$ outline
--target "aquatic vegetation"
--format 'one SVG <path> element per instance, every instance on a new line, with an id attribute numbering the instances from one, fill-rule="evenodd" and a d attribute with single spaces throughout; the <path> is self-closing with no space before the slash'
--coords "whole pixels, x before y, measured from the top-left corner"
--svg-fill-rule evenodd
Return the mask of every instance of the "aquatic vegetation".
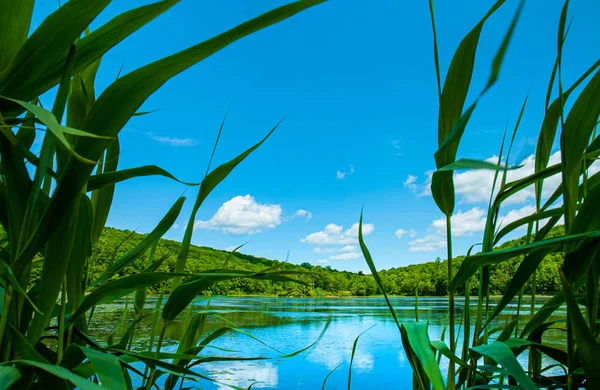
<path id="1" fill-rule="evenodd" d="M 596 366 L 600 355 L 598 320 L 599 298 L 599 277 L 598 256 L 600 229 L 598 173 L 592 174 L 587 171 L 597 158 L 600 142 L 596 130 L 600 113 L 600 61 L 594 64 L 572 85 L 566 88 L 562 80 L 563 48 L 567 35 L 568 0 L 564 4 L 557 32 L 557 53 L 546 95 L 544 117 L 538 137 L 535 173 L 513 182 L 507 182 L 508 162 L 511 150 L 527 100 L 523 104 L 509 142 L 503 142 L 497 165 L 468 159 L 457 159 L 457 150 L 471 115 L 488 89 L 499 80 L 501 66 L 523 6 L 521 2 L 495 55 L 487 84 L 466 107 L 466 98 L 469 93 L 479 38 L 486 22 L 505 1 L 499 0 L 463 39 L 456 50 L 443 80 L 439 66 L 437 36 L 432 0 L 430 4 L 439 107 L 438 148 L 434 155 L 436 165 L 431 188 L 434 201 L 447 220 L 448 274 L 448 337 L 441 340 L 429 340 L 426 317 L 410 323 L 397 321 L 392 304 L 388 303 L 402 337 L 404 348 L 413 370 L 413 383 L 415 389 L 494 388 L 600 388 L 600 377 Z M 480 252 L 467 255 L 455 273 L 452 263 L 452 217 L 455 204 L 453 172 L 460 169 L 492 169 L 495 173 L 494 185 L 499 191 L 492 191 Z M 536 273 L 545 257 L 557 255 L 564 258 L 559 267 L 561 289 L 535 313 Z M 499 209 L 506 200 L 531 186 L 535 187 L 536 209 L 534 213 L 505 226 L 498 219 Z M 531 287 L 531 318 L 521 330 L 514 319 L 502 327 L 491 329 L 490 325 L 515 297 L 521 310 L 523 290 L 528 283 Z M 494 269 L 519 257 L 524 257 L 497 304 L 490 302 L 490 275 Z M 528 235 L 520 245 L 503 249 L 493 249 L 501 238 L 523 225 L 528 227 Z M 460 290 L 466 291 L 463 311 L 464 344 L 457 345 L 457 315 L 461 309 L 454 306 L 454 296 Z M 543 180 L 559 174 L 563 182 L 548 199 L 542 197 Z M 554 328 L 563 329 L 564 348 L 545 343 L 544 334 Z M 361 249 L 378 285 L 386 292 L 359 229 Z M 549 166 L 549 156 L 558 131 L 561 163 Z M 550 316 L 565 303 L 567 308 L 567 321 L 550 320 Z M 551 238 L 548 233 L 563 219 L 565 233 Z M 442 373 L 438 363 L 441 355 L 449 360 L 448 373 Z M 477 297 L 470 298 L 471 285 L 477 275 L 479 279 Z M 525 369 L 517 362 L 517 356 L 528 353 L 528 365 Z M 477 299 L 476 313 L 469 313 L 470 299 Z M 550 358 L 552 363 L 542 367 L 542 356 Z M 469 323 L 473 314 L 476 323 Z"/>
<path id="2" fill-rule="evenodd" d="M 116 250 L 108 267 L 98 276 L 89 271 L 94 263 L 91 255 L 103 231 L 112 203 L 116 183 L 152 175 L 179 181 L 172 174 L 154 165 L 119 170 L 119 133 L 133 116 L 146 114 L 138 111 L 144 102 L 170 79 L 241 38 L 279 22 L 321 2 L 317 0 L 297 1 L 274 9 L 214 37 L 121 76 L 98 95 L 95 90 L 95 78 L 103 56 L 124 39 L 176 5 L 179 0 L 164 0 L 126 11 L 93 30 L 89 27 L 111 0 L 73 0 L 66 2 L 50 15 L 29 35 L 34 0 L 3 0 L 0 4 L 0 157 L 0 222 L 6 232 L 0 246 L 2 297 L 0 324 L 0 383 L 2 388 L 99 388 L 126 389 L 136 385 L 149 389 L 160 381 L 169 390 L 184 379 L 193 380 L 203 377 L 193 367 L 206 361 L 200 352 L 213 340 L 228 332 L 240 331 L 232 325 L 206 335 L 202 332 L 205 314 L 197 314 L 190 318 L 176 354 L 161 352 L 166 323 L 177 317 L 196 296 L 218 281 L 240 278 L 296 282 L 289 272 L 273 269 L 257 272 L 216 269 L 192 274 L 184 272 L 196 213 L 209 194 L 240 163 L 267 140 L 278 124 L 259 142 L 232 160 L 212 170 L 209 162 L 206 174 L 198 185 L 198 192 L 173 273 L 157 271 L 165 258 L 154 256 L 158 239 L 176 222 L 186 198 L 178 199 L 154 229 L 132 248 L 118 256 Z M 96 341 L 86 332 L 95 307 L 133 293 L 137 319 L 129 324 L 124 317 L 106 343 Z M 154 319 L 148 352 L 135 352 L 129 348 L 137 320 L 152 315 Z M 149 286 L 170 281 L 173 290 L 168 298 L 158 300 L 153 311 L 144 310 L 145 291 Z M 148 264 L 142 272 L 122 277 L 120 272 L 149 253 Z M 37 99 L 56 86 L 58 90 L 50 109 L 43 108 Z M 34 261 L 43 263 L 33 286 L 28 289 Z M 38 129 L 45 130 L 39 154 L 33 153 Z"/>

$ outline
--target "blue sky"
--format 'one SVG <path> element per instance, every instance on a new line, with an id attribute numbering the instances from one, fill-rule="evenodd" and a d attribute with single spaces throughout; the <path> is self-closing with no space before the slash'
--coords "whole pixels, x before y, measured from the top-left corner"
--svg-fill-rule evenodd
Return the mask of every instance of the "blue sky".
<path id="1" fill-rule="evenodd" d="M 133 118 L 120 135 L 122 149 L 120 169 L 155 163 L 185 181 L 199 181 L 204 173 L 218 128 L 227 108 L 231 108 L 213 166 L 228 161 L 259 140 L 285 115 L 290 114 L 270 139 L 234 171 L 206 200 L 199 213 L 192 243 L 222 249 L 248 242 L 242 252 L 282 260 L 289 250 L 291 263 L 309 262 L 354 271 L 367 269 L 356 248 L 355 224 L 364 205 L 366 223 L 371 224 L 367 241 L 379 269 L 433 260 L 436 256 L 445 257 L 439 212 L 427 190 L 427 172 L 434 168 L 433 154 L 437 145 L 437 105 L 431 31 L 427 1 L 366 1 L 332 0 L 233 44 L 169 82 L 143 105 L 143 111 L 159 109 L 154 114 Z M 556 54 L 556 32 L 562 1 L 527 1 L 497 85 L 483 99 L 470 122 L 459 151 L 459 157 L 486 159 L 497 155 L 504 127 L 513 125 L 526 95 L 531 96 L 510 163 L 526 163 L 519 176 L 532 166 L 537 132 L 540 127 L 547 84 Z M 224 0 L 213 2 L 185 0 L 116 47 L 101 62 L 97 92 L 113 82 L 122 65 L 125 73 L 208 38 L 285 2 Z M 197 190 L 162 178 L 142 178 L 118 184 L 108 225 L 149 233 L 184 190 L 188 199 L 176 226 L 165 237 L 181 240 Z M 570 84 L 596 60 L 600 31 L 597 27 L 600 3 L 593 0 L 573 1 L 569 12 L 573 20 L 564 54 L 564 84 Z M 490 180 L 488 173 L 468 172 L 457 176 L 458 203 L 454 248 L 458 255 L 480 239 Z M 454 48 L 491 5 L 492 1 L 437 1 L 436 12 L 442 75 L 448 67 Z M 471 91 L 478 93 L 487 79 L 493 55 L 508 26 L 518 1 L 510 0 L 485 24 L 479 47 Z M 97 27 L 121 12 L 148 1 L 114 1 L 92 26 Z M 525 196 L 502 209 L 507 221 L 529 210 L 532 199 Z M 52 1 L 36 2 L 34 26 L 58 5 Z"/>

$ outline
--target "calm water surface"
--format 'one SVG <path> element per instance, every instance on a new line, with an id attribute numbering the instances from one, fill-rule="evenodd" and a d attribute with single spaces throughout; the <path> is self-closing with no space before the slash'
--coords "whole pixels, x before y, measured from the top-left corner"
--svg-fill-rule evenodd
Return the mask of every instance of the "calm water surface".
<path id="1" fill-rule="evenodd" d="M 362 332 L 374 326 L 359 339 L 352 369 L 352 387 L 356 389 L 396 389 L 411 385 L 412 372 L 402 347 L 400 335 L 383 298 L 233 298 L 218 297 L 210 299 L 210 311 L 216 314 L 209 316 L 205 336 L 212 330 L 225 326 L 229 320 L 262 342 L 240 333 L 231 332 L 210 344 L 217 347 L 236 351 L 228 353 L 218 349 L 205 349 L 204 356 L 270 357 L 270 360 L 239 362 L 208 363 L 198 366 L 198 371 L 222 383 L 246 388 L 256 381 L 252 389 L 320 389 L 327 374 L 336 367 L 340 366 L 327 380 L 327 389 L 346 389 L 353 341 Z M 89 332 L 98 340 L 105 340 L 122 319 L 125 307 L 125 300 L 97 307 Z M 447 298 L 419 298 L 419 319 L 429 321 L 429 337 L 439 339 L 447 319 Z M 189 310 L 167 328 L 164 351 L 173 352 L 184 331 Z M 414 321 L 414 298 L 391 298 L 400 321 Z M 137 326 L 133 349 L 146 349 L 151 326 L 151 315 Z M 311 349 L 291 358 L 280 357 L 306 347 L 315 341 L 329 322 L 329 326 L 323 338 Z M 516 314 L 516 305 L 511 305 L 492 327 L 504 324 Z M 201 382 L 202 389 L 219 389 L 228 387 L 209 382 Z M 195 302 L 192 310 L 204 310 L 208 300 L 202 299 Z M 457 325 L 461 320 L 462 300 L 457 305 Z M 152 310 L 156 301 L 150 297 L 147 309 Z M 523 326 L 529 316 L 521 315 L 519 327 Z M 548 341 L 556 340 L 558 334 L 549 333 Z M 131 308 L 124 315 L 133 319 L 133 312 Z M 564 310 L 558 310 L 557 317 L 565 316 Z M 537 307 L 544 303 L 544 299 L 538 299 Z M 526 311 L 529 312 L 529 303 L 525 303 Z M 442 362 L 444 371 L 448 363 Z"/>

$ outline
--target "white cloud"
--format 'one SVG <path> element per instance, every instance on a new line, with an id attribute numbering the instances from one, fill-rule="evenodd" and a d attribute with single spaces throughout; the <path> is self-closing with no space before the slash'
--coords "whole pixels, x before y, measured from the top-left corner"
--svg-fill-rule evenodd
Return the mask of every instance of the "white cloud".
<path id="1" fill-rule="evenodd" d="M 300 241 L 303 243 L 307 243 L 312 245 L 321 246 L 346 245 L 356 244 L 358 240 L 358 223 L 353 224 L 350 228 L 343 231 L 343 227 L 332 223 L 327 225 L 326 226 L 323 231 L 316 232 L 308 235 Z M 363 224 L 363 236 L 369 236 L 374 230 L 374 224 Z"/>
<path id="2" fill-rule="evenodd" d="M 327 225 L 326 226 L 324 230 L 326 233 L 333 234 L 340 234 L 343 229 L 343 227 L 332 223 Z"/>
<path id="3" fill-rule="evenodd" d="M 181 226 L 177 223 L 174 223 L 172 226 L 172 228 L 177 229 Z"/>
<path id="4" fill-rule="evenodd" d="M 486 220 L 486 211 L 478 207 L 475 207 L 465 212 L 460 211 L 452 216 L 451 221 L 452 225 L 451 228 L 453 236 L 469 236 L 476 232 L 484 231 Z M 430 227 L 441 235 L 446 235 L 446 218 L 442 217 L 433 221 Z"/>
<path id="5" fill-rule="evenodd" d="M 302 209 L 298 209 L 293 215 L 292 218 L 302 218 L 308 221 L 311 219 L 312 219 L 312 214 L 310 211 Z"/>
<path id="6" fill-rule="evenodd" d="M 441 236 L 436 234 L 434 235 L 428 235 L 422 238 L 417 239 L 409 242 L 409 252 L 431 252 L 436 251 L 442 249 L 446 247 L 446 240 Z"/>
<path id="7" fill-rule="evenodd" d="M 505 216 L 498 218 L 498 224 L 501 226 L 505 226 L 511 223 L 520 219 L 528 216 L 532 214 L 536 211 L 536 207 L 533 205 L 525 205 L 524 207 L 517 209 L 512 210 L 508 212 Z"/>
<path id="8" fill-rule="evenodd" d="M 345 178 L 347 176 L 352 175 L 355 171 L 355 170 L 353 165 L 350 165 L 350 170 L 347 172 L 339 171 L 339 169 L 336 173 L 336 179 L 340 180 Z"/>
<path id="9" fill-rule="evenodd" d="M 460 203 L 488 203 L 492 190 L 494 178 L 494 171 L 490 170 L 466 170 L 468 171 L 456 172 L 454 175 L 455 192 Z M 528 176 L 535 172 L 535 155 L 530 155 L 519 163 L 520 168 L 507 171 L 506 183 L 512 182 Z M 425 172 L 428 176 L 423 184 L 417 183 L 417 177 L 413 175 L 409 175 L 404 185 L 418 195 L 422 196 L 431 194 L 430 188 L 433 171 Z M 533 184 L 525 189 L 518 192 L 503 202 L 503 205 L 520 204 L 524 204 L 535 199 L 535 190 Z M 559 173 L 544 180 L 544 184 L 542 196 L 546 198 L 551 195 L 561 182 L 561 177 Z M 550 155 L 548 166 L 560 163 L 561 159 L 560 150 Z M 595 162 L 589 169 L 590 175 L 600 170 L 600 163 Z M 500 172 L 495 189 L 495 195 L 499 191 L 502 175 Z M 498 156 L 492 156 L 484 161 L 494 163 L 498 162 Z"/>
<path id="10" fill-rule="evenodd" d="M 234 246 L 229 246 L 225 248 L 224 251 L 228 252 L 232 252 L 238 247 Z"/>
<path id="11" fill-rule="evenodd" d="M 328 262 L 328 260 L 326 259 L 319 259 L 317 262 L 321 264 L 329 263 Z"/>
<path id="12" fill-rule="evenodd" d="M 410 189 L 415 195 L 420 196 L 426 196 L 431 194 L 431 190 L 430 190 L 433 171 L 431 170 L 425 172 L 426 178 L 425 182 L 422 184 L 417 183 L 418 176 L 409 174 L 407 178 L 403 183 L 405 188 Z"/>
<path id="13" fill-rule="evenodd" d="M 417 185 L 415 184 L 418 179 L 418 177 L 414 175 L 411 175 L 409 174 L 406 180 L 403 182 L 404 186 L 404 187 L 409 188 L 412 192 L 416 193 L 417 189 Z"/>
<path id="14" fill-rule="evenodd" d="M 417 234 L 415 230 L 413 229 L 407 230 L 400 228 L 395 233 L 395 234 L 398 239 L 402 239 L 403 237 L 407 235 L 411 238 L 417 237 L 416 236 Z"/>
<path id="15" fill-rule="evenodd" d="M 452 233 L 453 237 L 461 237 L 470 236 L 474 233 L 479 233 L 484 231 L 487 217 L 486 211 L 478 207 L 474 207 L 466 211 L 460 211 L 452 216 Z M 428 229 L 428 235 L 422 238 L 414 240 L 409 242 L 409 252 L 429 252 L 441 249 L 446 247 L 446 219 L 443 217 L 433 221 Z M 505 214 L 498 217 L 498 227 L 501 227 L 532 214 L 537 210 L 533 204 L 528 204 L 522 207 L 510 210 Z M 526 225 L 519 228 L 524 229 Z"/>
<path id="16" fill-rule="evenodd" d="M 351 252 L 355 251 L 359 248 L 358 247 L 353 245 L 346 245 L 346 246 L 339 248 L 325 247 L 316 247 L 313 251 L 313 253 L 322 254 L 330 253 L 347 252 Z"/>
<path id="17" fill-rule="evenodd" d="M 335 260 L 344 260 L 342 261 L 353 260 L 359 258 L 362 256 L 360 252 L 351 252 L 347 253 L 343 253 L 338 255 L 330 256 L 330 259 Z"/>
<path id="18" fill-rule="evenodd" d="M 198 142 L 197 140 L 190 138 L 178 138 L 166 136 L 158 136 L 151 133 L 146 133 L 150 138 L 158 142 L 172 146 L 182 146 L 187 147 L 196 145 Z"/>
<path id="19" fill-rule="evenodd" d="M 237 196 L 224 203 L 210 220 L 206 221 L 196 220 L 194 226 L 194 230 L 203 229 L 218 230 L 238 235 L 259 233 L 265 230 L 274 228 L 281 223 L 281 216 L 282 210 L 280 204 L 260 204 L 250 195 L 244 196 Z"/>

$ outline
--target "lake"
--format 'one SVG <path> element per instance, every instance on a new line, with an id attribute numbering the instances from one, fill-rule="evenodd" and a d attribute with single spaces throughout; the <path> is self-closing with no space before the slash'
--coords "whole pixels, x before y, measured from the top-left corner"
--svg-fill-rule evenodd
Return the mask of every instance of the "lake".
<path id="1" fill-rule="evenodd" d="M 272 359 L 259 361 L 206 363 L 198 366 L 198 371 L 221 383 L 246 388 L 256 381 L 252 389 L 290 389 L 295 388 L 320 389 L 326 376 L 337 367 L 327 381 L 327 389 L 347 389 L 349 365 L 353 343 L 360 333 L 373 327 L 359 338 L 352 368 L 352 387 L 356 389 L 398 389 L 411 384 L 412 372 L 402 347 L 400 335 L 383 298 L 297 298 L 213 297 L 210 301 L 210 310 L 215 314 L 209 316 L 204 338 L 211 331 L 224 326 L 230 321 L 262 342 L 241 333 L 230 332 L 213 342 L 212 346 L 237 351 L 227 352 L 213 348 L 203 350 L 204 356 L 268 357 Z M 104 341 L 122 319 L 125 306 L 125 299 L 112 304 L 97 306 L 90 327 L 90 334 L 100 341 Z M 419 320 L 429 322 L 429 333 L 431 338 L 439 339 L 447 316 L 447 297 L 426 297 L 419 299 Z M 184 331 L 188 310 L 168 327 L 165 335 L 164 352 L 173 352 Z M 390 298 L 401 321 L 414 321 L 414 298 Z M 137 325 L 133 349 L 145 349 L 152 321 L 150 316 Z M 328 322 L 329 326 L 321 340 L 309 350 L 291 358 L 280 358 L 284 354 L 289 354 L 304 348 L 316 340 Z M 516 312 L 516 303 L 509 306 L 492 327 L 506 323 Z M 203 389 L 224 389 L 229 387 L 206 381 L 201 383 Z M 206 298 L 196 300 L 190 310 L 204 310 L 207 302 Z M 157 301 L 156 297 L 148 299 L 146 308 L 151 311 Z M 457 303 L 457 324 L 461 321 L 459 314 L 463 304 L 460 299 Z M 559 334 L 549 332 L 547 341 L 557 340 Z M 130 300 L 126 316 L 133 318 L 133 309 Z M 520 315 L 521 330 L 529 315 Z M 563 308 L 556 313 L 556 318 L 567 316 Z M 529 314 L 529 304 L 526 298 L 523 308 Z M 536 306 L 540 306 L 546 301 L 540 297 Z M 444 373 L 448 363 L 442 361 Z"/>

